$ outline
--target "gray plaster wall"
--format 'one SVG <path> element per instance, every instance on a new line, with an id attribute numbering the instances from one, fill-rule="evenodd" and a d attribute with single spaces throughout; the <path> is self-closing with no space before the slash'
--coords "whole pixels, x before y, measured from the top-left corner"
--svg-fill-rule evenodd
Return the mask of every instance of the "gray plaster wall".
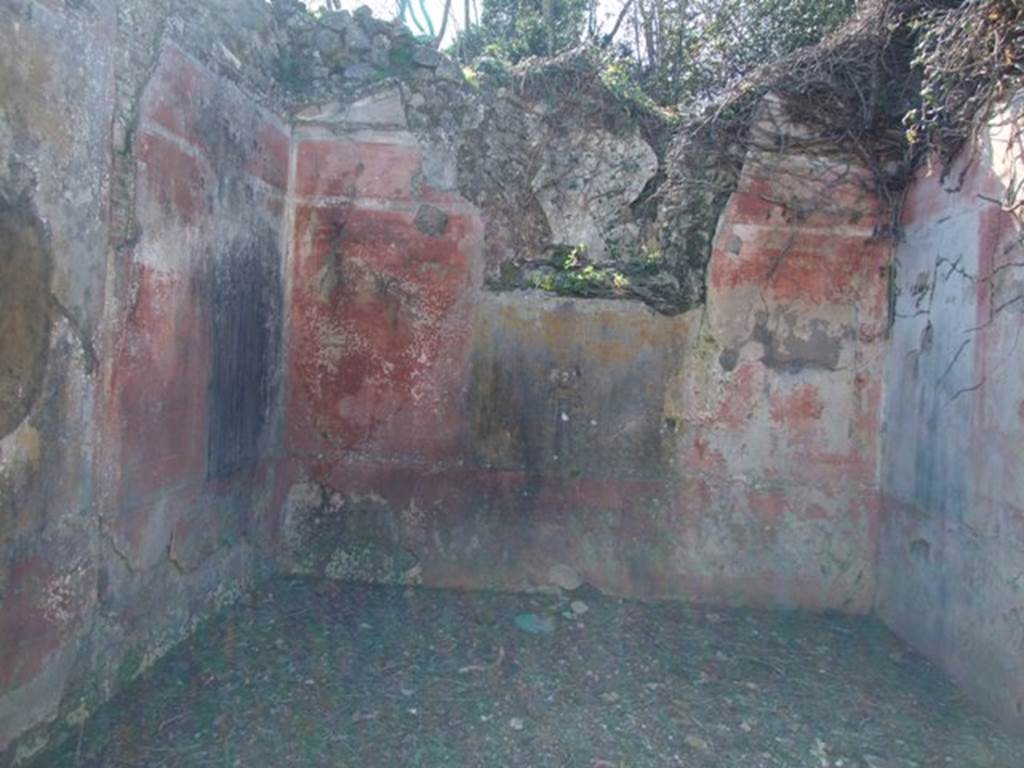
<path id="1" fill-rule="evenodd" d="M 283 292 L 280 272 L 288 157 L 286 125 L 248 93 L 243 77 L 231 77 L 199 55 L 218 50 L 200 37 L 185 51 L 186 23 L 159 0 L 0 0 L 0 766 L 24 763 L 54 741 L 75 732 L 84 718 L 227 601 L 235 599 L 263 573 L 253 529 L 268 502 L 279 427 L 279 372 Z M 255 382 L 242 402 L 232 396 L 242 382 Z"/>
<path id="2" fill-rule="evenodd" d="M 884 621 L 938 663 L 987 708 L 1016 729 L 1024 728 L 1024 366 L 1024 256 L 1018 219 L 1001 208 L 1022 168 L 1015 122 L 1019 119 L 1020 101 L 992 119 L 978 141 L 945 176 L 921 171 L 909 193 L 904 221 L 904 238 L 894 253 L 897 272 L 893 325 L 885 376 L 886 391 L 881 478 L 883 513 L 877 610 Z"/>
<path id="3" fill-rule="evenodd" d="M 37 723 L 55 717 L 62 693 L 89 652 L 85 641 L 96 605 L 100 551 L 94 475 L 97 356 L 107 265 L 109 167 L 109 134 L 113 108 L 113 41 L 116 23 L 113 3 L 103 0 L 75 7 L 24 0 L 0 1 L 0 207 L 7 222 L 32 231 L 38 247 L 26 251 L 7 243 L 0 268 L 23 275 L 35 269 L 37 300 L 27 302 L 25 290 L 3 295 L 4 332 L 0 338 L 0 360 L 33 358 L 37 374 L 26 374 L 13 399 L 5 403 L 6 416 L 0 436 L 0 754 L 18 736 Z M 25 337 L 41 334 L 41 345 Z"/>

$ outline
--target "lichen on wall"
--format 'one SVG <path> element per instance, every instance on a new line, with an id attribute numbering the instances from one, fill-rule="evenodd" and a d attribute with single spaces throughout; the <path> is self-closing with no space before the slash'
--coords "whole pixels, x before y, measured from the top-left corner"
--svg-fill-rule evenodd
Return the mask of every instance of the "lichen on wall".
<path id="1" fill-rule="evenodd" d="M 336 492 L 331 494 L 319 483 L 308 481 L 292 485 L 284 502 L 282 531 L 284 555 L 292 572 L 338 580 L 392 584 L 415 584 L 420 582 L 421 571 L 416 556 L 403 546 L 399 518 L 383 498 L 373 495 L 363 496 L 352 494 L 346 497 Z"/>

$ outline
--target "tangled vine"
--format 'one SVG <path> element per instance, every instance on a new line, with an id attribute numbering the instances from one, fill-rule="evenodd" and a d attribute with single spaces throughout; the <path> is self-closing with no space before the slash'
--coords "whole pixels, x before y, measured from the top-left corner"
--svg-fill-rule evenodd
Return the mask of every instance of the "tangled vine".
<path id="1" fill-rule="evenodd" d="M 928 158 L 937 158 L 948 172 L 952 159 L 968 146 L 995 108 L 1021 86 L 1024 73 L 1024 0 L 864 0 L 849 22 L 819 44 L 795 53 L 754 73 L 739 83 L 709 115 L 691 124 L 686 140 L 697 145 L 753 145 L 751 130 L 756 110 L 769 92 L 778 96 L 790 118 L 815 129 L 817 144 L 848 150 L 872 172 L 878 196 L 891 211 L 894 230 L 902 196 L 916 169 Z"/>

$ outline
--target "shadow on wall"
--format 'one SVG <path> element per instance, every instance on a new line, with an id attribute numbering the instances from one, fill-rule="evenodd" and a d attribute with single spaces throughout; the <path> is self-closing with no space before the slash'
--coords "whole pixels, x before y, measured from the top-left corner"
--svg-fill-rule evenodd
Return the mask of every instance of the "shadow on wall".
<path id="1" fill-rule="evenodd" d="M 52 263 L 46 236 L 41 224 L 26 202 L 11 202 L 0 193 L 0 439 L 15 432 L 29 414 L 40 393 L 47 364 L 53 310 L 50 286 Z M 35 476 L 40 457 L 39 434 L 29 429 L 21 437 L 15 436 L 12 450 L 6 455 L 0 454 L 0 543 L 19 525 L 17 498 Z M 0 601 L 5 591 L 0 580 Z"/>
<path id="2" fill-rule="evenodd" d="M 616 311 L 619 305 L 609 302 L 582 304 L 574 301 L 540 300 L 535 296 L 514 298 L 492 297 L 478 318 L 467 386 L 467 429 L 473 461 L 484 467 L 563 476 L 664 478 L 673 468 L 674 440 L 662 421 L 666 384 L 686 346 L 692 344 L 691 321 L 663 319 L 645 311 Z"/>
<path id="3" fill-rule="evenodd" d="M 51 320 L 50 288 L 51 260 L 41 224 L 24 202 L 11 203 L 0 193 L 0 320 L 0 437 L 14 430 L 27 415 L 39 392 L 46 366 Z"/>

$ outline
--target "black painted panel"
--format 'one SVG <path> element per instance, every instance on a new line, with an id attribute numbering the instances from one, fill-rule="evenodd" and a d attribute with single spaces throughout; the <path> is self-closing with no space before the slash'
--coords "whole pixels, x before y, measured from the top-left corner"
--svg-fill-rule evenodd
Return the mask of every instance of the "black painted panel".
<path id="1" fill-rule="evenodd" d="M 275 397 L 278 353 L 281 334 L 281 283 L 276 236 L 268 230 L 233 242 L 226 258 L 217 259 L 211 268 L 211 342 L 212 353 L 208 424 L 208 474 L 212 477 L 221 477 L 255 462 L 260 455 L 261 445 Z"/>

